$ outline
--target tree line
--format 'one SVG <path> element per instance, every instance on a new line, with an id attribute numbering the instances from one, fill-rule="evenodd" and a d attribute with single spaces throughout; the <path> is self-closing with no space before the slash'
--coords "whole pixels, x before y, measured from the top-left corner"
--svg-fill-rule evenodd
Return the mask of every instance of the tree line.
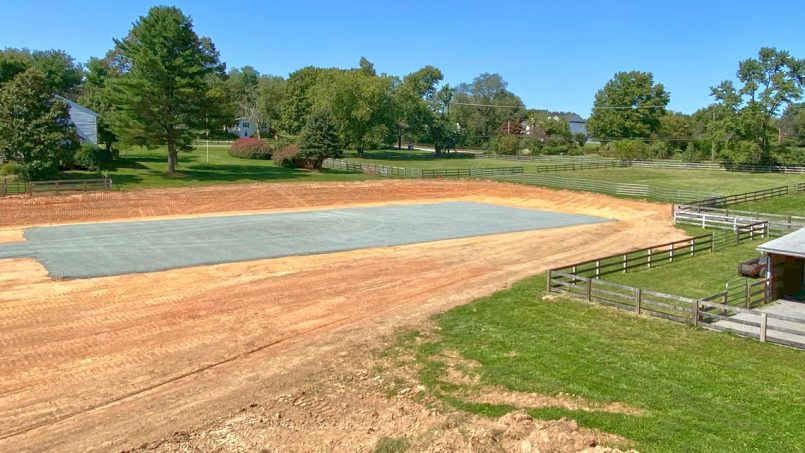
<path id="1" fill-rule="evenodd" d="M 211 39 L 196 35 L 191 19 L 177 8 L 159 6 L 137 20 L 127 35 L 116 40 L 107 54 L 81 65 L 63 51 L 33 51 L 7 48 L 0 53 L 0 152 L 22 163 L 32 176 L 79 164 L 77 137 L 67 118 L 67 110 L 55 93 L 99 112 L 99 141 L 109 153 L 122 146 L 167 147 L 169 173 L 175 172 L 180 151 L 191 149 L 194 139 L 225 137 L 235 118 L 246 118 L 257 126 L 255 136 L 296 139 L 315 112 L 334 123 L 340 146 L 361 151 L 412 142 L 432 145 L 438 154 L 460 147 L 479 147 L 505 153 L 583 153 L 588 140 L 602 144 L 595 152 L 629 158 L 725 159 L 741 163 L 803 163 L 805 112 L 801 101 L 805 63 L 785 51 L 763 47 L 757 56 L 738 63 L 738 85 L 728 80 L 712 87 L 713 103 L 690 115 L 669 111 L 670 93 L 646 71 L 618 72 L 596 95 L 586 134 L 570 130 L 573 113 L 528 109 L 499 74 L 483 73 L 469 82 L 451 86 L 445 83 L 443 72 L 430 65 L 403 76 L 378 73 L 373 64 L 363 56 L 354 69 L 304 67 L 285 77 L 263 74 L 250 66 L 227 69 Z"/>

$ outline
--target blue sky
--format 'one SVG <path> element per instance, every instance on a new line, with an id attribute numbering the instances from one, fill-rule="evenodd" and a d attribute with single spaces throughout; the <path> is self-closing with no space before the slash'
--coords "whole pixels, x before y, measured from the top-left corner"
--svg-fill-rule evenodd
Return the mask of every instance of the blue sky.
<path id="1" fill-rule="evenodd" d="M 193 19 L 198 33 L 212 38 L 228 67 L 250 65 L 265 73 L 283 75 L 305 65 L 354 67 L 362 55 L 372 61 L 379 72 L 402 75 L 429 64 L 439 67 L 452 85 L 470 80 L 482 72 L 499 72 L 529 108 L 543 108 L 589 114 L 595 94 L 615 72 L 634 69 L 652 72 L 671 94 L 670 109 L 690 113 L 711 102 L 709 87 L 724 79 L 733 77 L 739 60 L 754 56 L 762 45 L 786 49 L 799 58 L 805 57 L 805 2 L 781 0 L 766 8 L 749 1 L 573 1 L 405 1 L 311 1 L 253 2 L 172 1 Z M 112 39 L 124 36 L 135 20 L 158 1 L 38 1 L 0 0 L 0 47 L 61 48 L 83 62 L 92 56 L 101 56 L 113 46 Z"/>

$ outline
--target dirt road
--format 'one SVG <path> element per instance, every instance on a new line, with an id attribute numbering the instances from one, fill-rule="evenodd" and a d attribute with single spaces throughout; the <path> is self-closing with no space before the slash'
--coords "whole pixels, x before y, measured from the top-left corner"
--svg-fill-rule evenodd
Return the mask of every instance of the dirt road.
<path id="1" fill-rule="evenodd" d="M 375 181 L 355 184 L 274 184 L 25 199 L 0 201 L 2 225 L 23 225 L 263 210 L 437 200 L 468 200 L 617 218 L 617 222 L 301 257 L 294 257 L 81 280 L 53 281 L 34 259 L 0 260 L 0 354 L 4 358 L 0 381 L 0 450 L 37 451 L 46 449 L 60 451 L 121 450 L 199 426 L 250 403 L 291 391 L 309 376 L 326 373 L 333 356 L 358 355 L 400 326 L 419 323 L 431 314 L 506 287 L 517 280 L 556 265 L 684 236 L 671 227 L 668 206 L 615 199 L 599 195 L 552 191 L 497 183 L 446 181 Z M 19 238 L 18 228 L 4 228 L 0 238 Z"/>

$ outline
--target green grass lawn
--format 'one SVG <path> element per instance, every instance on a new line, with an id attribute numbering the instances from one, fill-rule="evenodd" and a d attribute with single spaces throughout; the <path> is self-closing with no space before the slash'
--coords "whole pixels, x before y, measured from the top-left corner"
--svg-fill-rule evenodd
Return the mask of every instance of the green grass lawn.
<path id="1" fill-rule="evenodd" d="M 805 178 L 801 175 L 783 174 L 745 173 L 720 171 L 642 168 L 608 168 L 603 169 L 572 171 L 552 173 L 557 176 L 583 179 L 615 182 L 644 184 L 662 188 L 691 190 L 716 194 L 732 194 L 803 182 Z M 525 172 L 535 171 L 535 167 L 563 163 L 555 161 L 511 161 L 491 159 L 477 159 L 469 157 L 454 157 L 439 159 L 432 158 L 432 153 L 420 151 L 381 151 L 365 153 L 362 159 L 353 154 L 347 157 L 352 160 L 375 164 L 425 169 L 507 167 L 523 167 Z M 390 153 L 392 158 L 386 157 L 379 158 L 378 153 Z M 394 155 L 399 155 L 401 159 L 394 159 Z"/>
<path id="2" fill-rule="evenodd" d="M 633 168 L 615 168 L 609 169 L 575 171 L 568 175 L 577 178 L 606 181 L 644 184 L 663 188 L 692 190 L 720 194 L 734 194 L 791 184 L 805 182 L 805 176 L 788 174 L 746 173 L 719 171 L 667 169 Z"/>
<path id="3" fill-rule="evenodd" d="M 643 452 L 801 451 L 805 432 L 805 352 L 653 318 L 641 317 L 598 305 L 562 298 L 544 301 L 545 275 L 523 280 L 509 289 L 435 316 L 436 332 L 422 335 L 414 331 L 403 335 L 390 353 L 414 354 L 421 367 L 420 380 L 435 396 L 461 410 L 497 418 L 515 407 L 474 402 L 471 397 L 482 386 L 495 386 L 514 391 L 554 395 L 562 391 L 598 403 L 624 403 L 643 412 L 636 415 L 552 408 L 523 408 L 536 418 L 551 419 L 566 417 L 576 420 L 580 425 L 621 435 L 635 442 L 634 447 Z M 442 351 L 455 350 L 464 358 L 477 361 L 481 366 L 473 371 L 480 377 L 480 384 L 460 384 L 448 379 Z"/>
<path id="4" fill-rule="evenodd" d="M 666 262 L 659 266 L 655 266 L 651 269 L 635 269 L 625 273 L 614 273 L 601 277 L 605 280 L 630 286 L 694 298 L 704 298 L 725 290 L 725 283 L 740 278 L 736 271 L 737 262 L 761 256 L 756 247 L 769 239 L 757 239 L 752 241 L 747 241 L 737 245 L 727 247 L 722 250 L 711 253 L 704 253 L 690 258 L 678 259 L 670 263 Z"/>
<path id="5" fill-rule="evenodd" d="M 789 215 L 805 216 L 805 193 L 797 193 L 781 197 L 762 201 L 741 204 L 732 207 L 735 209 L 756 212 L 771 213 L 775 213 Z"/>
<path id="6" fill-rule="evenodd" d="M 210 145 L 208 163 L 205 145 L 199 145 L 193 152 L 179 152 L 178 176 L 167 177 L 167 151 L 163 148 L 152 150 L 141 148 L 132 148 L 121 152 L 120 159 L 104 164 L 103 169 L 108 171 L 115 187 L 123 190 L 162 187 L 176 187 L 232 183 L 264 182 L 315 181 L 345 181 L 369 179 L 367 175 L 346 173 L 324 170 L 320 172 L 284 168 L 275 166 L 270 160 L 253 160 L 230 157 L 227 153 L 228 145 Z M 98 178 L 98 172 L 73 171 L 60 174 L 61 178 Z"/>

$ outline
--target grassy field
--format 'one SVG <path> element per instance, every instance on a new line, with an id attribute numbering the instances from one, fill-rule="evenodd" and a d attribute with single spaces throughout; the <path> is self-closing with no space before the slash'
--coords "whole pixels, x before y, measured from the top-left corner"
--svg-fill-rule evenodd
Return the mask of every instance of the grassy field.
<path id="1" fill-rule="evenodd" d="M 756 247 L 769 239 L 756 239 L 712 253 L 705 253 L 690 259 L 679 260 L 650 269 L 640 270 L 634 270 L 627 273 L 616 273 L 603 276 L 605 280 L 635 287 L 695 298 L 701 298 L 710 296 L 724 290 L 726 282 L 739 278 L 736 271 L 737 262 L 761 256 Z"/>
<path id="2" fill-rule="evenodd" d="M 636 168 L 616 168 L 612 169 L 577 171 L 571 173 L 573 177 L 595 180 L 634 183 L 673 189 L 681 189 L 701 191 L 717 194 L 733 194 L 797 183 L 805 182 L 805 176 L 789 174 L 743 173 L 720 171 Z"/>
<path id="3" fill-rule="evenodd" d="M 734 194 L 784 185 L 805 182 L 805 176 L 788 174 L 743 173 L 719 171 L 640 168 L 608 168 L 600 169 L 551 173 L 557 176 L 583 179 L 615 182 L 644 184 L 662 188 L 691 190 L 716 194 Z M 382 165 L 429 169 L 460 168 L 481 168 L 522 166 L 525 172 L 534 171 L 535 167 L 563 163 L 556 161 L 512 161 L 488 159 L 477 159 L 469 157 L 456 157 L 440 159 L 431 158 L 432 153 L 421 151 L 385 151 L 390 157 L 379 157 L 379 152 L 367 152 L 362 159 L 354 155 L 348 156 L 352 160 Z"/>
<path id="4" fill-rule="evenodd" d="M 787 196 L 756 202 L 742 204 L 734 207 L 735 209 L 758 212 L 769 213 L 774 213 L 790 215 L 805 216 L 805 193 L 796 193 Z"/>
<path id="5" fill-rule="evenodd" d="M 634 441 L 638 451 L 720 451 L 801 451 L 805 430 L 802 420 L 802 409 L 805 405 L 805 352 L 671 322 L 639 316 L 593 304 L 565 299 L 544 300 L 545 276 L 527 279 L 504 291 L 436 316 L 436 333 L 408 332 L 389 353 L 407 357 L 413 354 L 421 367 L 420 379 L 436 397 L 462 410 L 496 418 L 516 407 L 475 402 L 473 396 L 488 386 L 515 391 L 555 395 L 562 391 L 598 403 L 624 403 L 643 412 L 635 415 L 556 408 L 522 408 L 538 419 L 572 418 L 584 426 L 618 434 Z M 476 361 L 480 366 L 471 370 L 479 377 L 479 383 L 457 383 L 449 378 L 444 351 L 457 351 L 461 357 Z"/>
<path id="6" fill-rule="evenodd" d="M 308 171 L 278 167 L 268 160 L 256 160 L 233 158 L 227 154 L 228 145 L 209 145 L 209 163 L 204 145 L 191 152 L 181 152 L 179 156 L 178 175 L 174 177 L 167 177 L 167 151 L 163 148 L 152 150 L 133 148 L 122 152 L 119 160 L 104 164 L 103 170 L 107 170 L 116 188 L 127 190 L 136 188 L 175 187 L 230 183 L 308 181 L 344 181 L 368 179 L 367 175 L 336 172 L 324 170 L 320 172 Z M 69 178 L 98 178 L 98 172 L 64 172 L 60 177 Z"/>

